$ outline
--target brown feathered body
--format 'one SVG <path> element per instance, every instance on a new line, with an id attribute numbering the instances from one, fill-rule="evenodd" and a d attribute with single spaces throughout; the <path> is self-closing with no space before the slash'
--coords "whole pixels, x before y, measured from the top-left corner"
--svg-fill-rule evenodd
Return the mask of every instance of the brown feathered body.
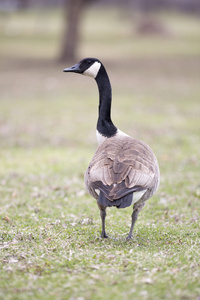
<path id="1" fill-rule="evenodd" d="M 157 190 L 159 183 L 159 169 L 157 160 L 151 148 L 144 142 L 130 137 L 126 135 L 117 135 L 113 137 L 108 138 L 98 147 L 86 172 L 85 177 L 85 181 L 86 187 L 90 195 L 99 201 L 99 195 L 98 190 L 103 193 L 106 199 L 114 203 L 116 200 L 120 199 L 129 194 L 132 194 L 140 192 L 141 198 L 137 199 L 141 204 L 151 197 Z M 132 204 L 132 202 L 128 205 Z"/>
<path id="2" fill-rule="evenodd" d="M 145 143 L 139 140 L 134 139 L 117 129 L 111 119 L 111 111 L 112 91 L 109 78 L 104 66 L 97 58 L 85 58 L 75 65 L 64 70 L 66 72 L 73 72 L 89 76 L 94 78 L 98 86 L 99 94 L 99 113 L 97 123 L 97 139 L 100 144 L 95 153 L 85 175 L 85 183 L 89 194 L 95 198 L 99 207 L 102 221 L 102 227 L 101 238 L 108 238 L 105 229 L 106 208 L 110 206 L 114 206 L 118 208 L 123 208 L 133 204 L 132 222 L 129 234 L 127 238 L 131 239 L 134 226 L 139 213 L 143 207 L 146 200 L 150 198 L 157 190 L 159 183 L 159 169 L 157 160 L 151 148 Z"/>

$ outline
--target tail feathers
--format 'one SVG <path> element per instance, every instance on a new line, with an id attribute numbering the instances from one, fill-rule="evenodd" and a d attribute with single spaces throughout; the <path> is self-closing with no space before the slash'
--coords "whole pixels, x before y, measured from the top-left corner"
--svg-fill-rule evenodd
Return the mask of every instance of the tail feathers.
<path id="1" fill-rule="evenodd" d="M 109 207 L 114 206 L 118 208 L 124 208 L 130 206 L 132 203 L 133 197 L 133 193 L 130 193 L 119 199 L 111 201 L 107 199 L 103 193 L 103 192 L 100 191 L 99 198 L 98 200 L 101 205 L 105 207 Z"/>

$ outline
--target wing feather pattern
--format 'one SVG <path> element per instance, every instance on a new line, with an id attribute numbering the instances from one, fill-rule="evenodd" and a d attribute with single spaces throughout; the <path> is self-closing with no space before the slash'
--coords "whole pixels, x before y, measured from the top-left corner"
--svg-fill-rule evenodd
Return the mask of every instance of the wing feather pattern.
<path id="1" fill-rule="evenodd" d="M 116 200 L 132 192 L 150 189 L 155 183 L 155 178 L 157 170 L 157 161 L 150 147 L 142 141 L 134 139 L 128 136 L 119 137 L 115 136 L 104 141 L 97 149 L 85 175 L 85 181 L 87 189 L 92 196 L 97 199 L 99 195 L 95 194 L 95 189 L 99 189 L 110 201 Z"/>

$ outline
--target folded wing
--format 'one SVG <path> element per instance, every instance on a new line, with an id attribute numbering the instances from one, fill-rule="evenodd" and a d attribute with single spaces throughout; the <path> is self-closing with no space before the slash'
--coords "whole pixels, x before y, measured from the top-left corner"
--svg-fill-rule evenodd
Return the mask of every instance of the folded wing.
<path id="1" fill-rule="evenodd" d="M 155 174 L 155 157 L 150 147 L 143 142 L 127 136 L 122 138 L 110 138 L 100 145 L 96 151 L 89 166 L 85 176 L 85 180 L 86 186 L 89 192 L 94 198 L 99 199 L 96 190 L 100 190 L 104 194 L 106 198 L 112 201 L 120 198 L 132 192 L 144 190 L 150 188 L 153 183 Z"/>

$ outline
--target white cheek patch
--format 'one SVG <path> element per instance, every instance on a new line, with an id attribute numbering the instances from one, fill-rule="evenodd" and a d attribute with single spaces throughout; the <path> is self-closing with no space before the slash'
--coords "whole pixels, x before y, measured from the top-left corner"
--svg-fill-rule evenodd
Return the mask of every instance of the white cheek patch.
<path id="1" fill-rule="evenodd" d="M 101 66 L 101 63 L 97 62 L 95 62 L 82 74 L 88 76 L 95 78 L 96 78 L 97 75 Z"/>

